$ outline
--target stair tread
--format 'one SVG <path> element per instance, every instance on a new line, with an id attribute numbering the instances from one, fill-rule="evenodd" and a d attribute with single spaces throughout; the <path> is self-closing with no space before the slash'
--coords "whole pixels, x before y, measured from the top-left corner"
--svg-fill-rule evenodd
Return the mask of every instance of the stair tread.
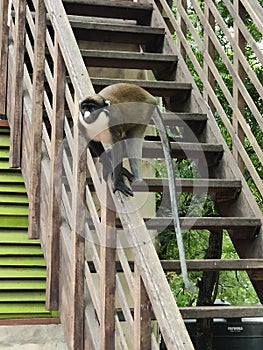
<path id="1" fill-rule="evenodd" d="M 205 179 L 193 178 L 177 178 L 175 181 L 177 188 L 177 192 L 212 193 L 216 195 L 214 199 L 216 201 L 222 201 L 235 199 L 239 193 L 242 185 L 240 180 L 211 179 L 209 178 Z M 146 183 L 147 191 L 152 192 L 162 192 L 166 186 L 168 187 L 168 178 L 145 178 L 142 180 Z M 141 186 L 137 184 L 133 186 L 133 190 L 136 192 L 142 191 L 143 193 L 145 190 L 145 185 Z M 89 177 L 87 180 L 88 185 L 90 185 L 92 190 L 92 182 Z"/>
<path id="2" fill-rule="evenodd" d="M 82 56 L 87 67 L 100 67 L 134 69 L 141 69 L 152 70 L 157 80 L 174 80 L 175 76 L 178 57 L 175 55 L 141 52 L 117 51 L 91 50 L 81 50 Z"/>
<path id="3" fill-rule="evenodd" d="M 115 32 L 135 33 L 148 34 L 159 34 L 163 35 L 165 32 L 165 28 L 156 27 L 152 27 L 137 25 L 130 24 L 126 25 L 122 25 L 121 23 L 100 23 L 96 21 L 92 22 L 89 17 L 81 16 L 76 16 L 68 15 L 69 21 L 73 29 L 76 28 L 90 30 L 106 31 Z"/>
<path id="4" fill-rule="evenodd" d="M 187 92 L 192 89 L 192 84 L 188 83 L 184 83 L 173 81 L 162 81 L 140 80 L 130 79 L 104 78 L 97 78 L 91 77 L 91 80 L 93 84 L 99 86 L 100 88 L 101 89 L 109 85 L 115 84 L 118 83 L 128 83 L 138 85 L 146 89 L 151 93 L 153 93 L 157 90 L 161 90 L 165 92 L 166 96 L 170 96 L 174 94 L 174 92 L 178 93 L 178 89 L 179 90 Z"/>
<path id="5" fill-rule="evenodd" d="M 240 271 L 263 270 L 263 259 L 201 259 L 199 260 L 187 260 L 187 265 L 188 271 Z M 179 260 L 161 260 L 162 266 L 165 272 L 176 272 L 181 271 L 180 262 Z"/>
<path id="6" fill-rule="evenodd" d="M 163 46 L 163 41 L 165 32 L 164 28 L 143 26 L 141 25 L 132 25 L 117 23 L 99 23 L 102 21 L 92 21 L 92 19 L 79 16 L 68 16 L 72 29 L 77 40 L 89 41 L 118 43 L 142 45 L 144 46 L 144 51 L 149 52 L 162 52 Z"/>
<path id="7" fill-rule="evenodd" d="M 239 217 L 180 217 L 181 224 L 184 229 L 188 229 L 194 226 L 197 229 L 205 229 L 220 228 L 229 229 L 229 228 L 237 230 L 245 227 L 250 228 L 259 228 L 261 225 L 261 218 Z M 171 217 L 156 217 L 149 219 L 150 223 L 147 225 L 152 225 L 152 227 L 164 226 L 166 222 L 168 227 L 173 226 L 173 221 Z"/>
<path id="8" fill-rule="evenodd" d="M 151 61 L 159 63 L 173 63 L 178 61 L 178 55 L 166 54 L 155 53 L 141 52 L 117 51 L 103 50 L 93 50 L 81 49 L 81 52 L 83 57 L 100 59 L 120 59 L 130 61 L 138 60 L 139 61 L 147 61 L 147 62 Z M 95 59 L 93 62 L 96 64 Z"/>
<path id="9" fill-rule="evenodd" d="M 231 318 L 254 317 L 263 317 L 263 308 L 261 305 L 251 306 L 247 306 L 241 305 L 243 306 L 210 306 L 188 307 L 179 307 L 182 317 L 186 319 L 205 318 Z"/>
<path id="10" fill-rule="evenodd" d="M 188 271 L 196 272 L 203 271 L 260 271 L 260 273 L 263 269 L 263 259 L 200 259 L 198 260 L 186 260 Z M 164 272 L 174 272 L 181 273 L 181 267 L 180 260 L 160 260 Z M 91 273 L 95 273 L 96 269 L 94 264 L 91 260 L 86 262 Z M 123 272 L 122 266 L 120 262 L 116 260 L 116 272 Z M 129 264 L 131 271 L 134 271 L 134 262 L 129 260 Z"/>
<path id="11" fill-rule="evenodd" d="M 152 4 L 144 4 L 132 2 L 126 2 L 114 1 L 106 2 L 102 0 L 77 0 L 79 1 L 71 0 L 64 0 L 63 3 L 67 13 L 76 15 L 79 14 L 95 16 L 113 18 L 129 19 L 138 21 L 136 22 L 145 25 L 149 25 L 151 20 L 151 16 L 153 8 Z"/>

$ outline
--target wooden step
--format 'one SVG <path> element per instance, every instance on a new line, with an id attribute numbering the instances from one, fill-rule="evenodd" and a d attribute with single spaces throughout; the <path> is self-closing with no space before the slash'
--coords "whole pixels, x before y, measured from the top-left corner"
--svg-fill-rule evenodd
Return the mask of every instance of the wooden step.
<path id="1" fill-rule="evenodd" d="M 179 178 L 175 180 L 177 189 L 178 192 L 195 193 L 195 194 L 202 193 L 207 193 L 212 194 L 213 200 L 217 202 L 223 202 L 232 200 L 236 199 L 239 194 L 241 190 L 241 180 L 208 179 L 191 179 Z M 167 192 L 168 182 L 168 178 L 144 178 L 143 181 L 144 182 L 143 186 L 137 185 L 132 186 L 135 192 L 145 192 L 146 189 L 149 192 L 163 192 L 165 188 Z M 87 182 L 93 192 L 94 190 L 92 180 L 88 177 Z M 65 183 L 66 179 L 62 181 Z"/>
<path id="2" fill-rule="evenodd" d="M 141 52 L 113 51 L 91 50 L 81 50 L 82 56 L 87 67 L 108 67 L 112 68 L 135 69 L 139 69 L 152 70 L 157 80 L 174 80 L 175 76 L 178 59 L 175 55 Z"/>
<path id="3" fill-rule="evenodd" d="M 135 25 L 127 25 L 115 24 L 92 22 L 90 18 L 72 16 L 68 16 L 73 31 L 77 40 L 103 42 L 119 43 L 140 45 L 143 47 L 143 51 L 161 53 L 163 48 L 164 33 L 165 33 L 163 28 L 150 27 Z"/>
<path id="4" fill-rule="evenodd" d="M 186 260 L 188 271 L 196 272 L 205 271 L 247 271 L 260 273 L 263 277 L 263 259 L 202 259 L 198 260 Z M 181 268 L 179 260 L 160 260 L 164 272 L 172 272 L 181 273 Z M 91 273 L 96 273 L 96 269 L 94 263 L 91 261 L 87 261 L 87 264 Z M 116 272 L 123 272 L 122 266 L 120 262 L 116 260 Z M 129 260 L 129 266 L 132 272 L 134 272 L 134 262 Z"/>
<path id="5" fill-rule="evenodd" d="M 228 217 L 181 217 L 180 222 L 182 230 L 186 231 L 189 230 L 223 230 L 225 229 L 232 232 L 231 233 L 235 235 L 235 239 L 254 239 L 259 232 L 261 225 L 261 220 L 257 218 L 231 217 L 227 218 Z M 148 229 L 151 230 L 163 231 L 168 229 L 174 231 L 174 223 L 171 217 L 154 217 L 150 218 L 144 218 L 145 223 Z M 118 218 L 116 221 L 116 226 L 118 229 L 122 229 L 121 221 Z M 93 224 L 90 218 L 89 223 L 90 228 L 93 228 Z M 257 263 L 261 262 L 262 264 L 263 260 L 257 260 Z"/>
<path id="6" fill-rule="evenodd" d="M 223 153 L 223 146 L 216 144 L 199 143 L 183 142 L 170 142 L 171 146 L 171 155 L 179 160 L 186 159 L 191 159 L 195 160 L 206 161 L 208 167 L 215 166 L 217 165 L 222 157 Z M 143 157 L 148 158 L 163 158 L 163 149 L 161 141 L 144 141 L 143 148 Z M 206 164 L 203 164 L 204 167 Z"/>
<path id="7" fill-rule="evenodd" d="M 104 0 L 63 0 L 63 4 L 67 13 L 68 14 L 73 15 L 92 16 L 97 17 L 116 18 L 126 20 L 135 20 L 138 24 L 143 25 L 150 25 L 153 8 L 152 4 L 144 4 L 132 2 L 110 1 L 105 2 Z"/>
<path id="8" fill-rule="evenodd" d="M 92 76 L 91 80 L 97 93 L 102 89 L 107 86 L 118 83 L 128 83 L 138 85 L 145 89 L 153 95 L 163 97 L 169 97 L 173 99 L 173 103 L 183 103 L 187 101 L 191 93 L 192 85 L 188 83 L 183 83 L 164 81 L 158 81 L 138 80 L 116 79 L 110 78 L 112 79 L 106 78 L 93 78 Z"/>
<path id="9" fill-rule="evenodd" d="M 167 113 L 162 113 L 163 118 L 166 126 L 175 127 L 180 127 L 184 128 L 183 133 L 186 137 L 190 138 L 191 136 L 192 135 L 187 135 L 185 134 L 189 134 L 189 130 L 186 128 L 190 128 L 192 133 L 193 133 L 198 137 L 203 131 L 206 125 L 207 120 L 207 116 L 205 114 L 195 113 L 179 113 L 165 112 Z"/>
<path id="10" fill-rule="evenodd" d="M 260 305 L 256 306 L 211 306 L 189 307 L 179 307 L 182 316 L 184 319 L 211 318 L 235 318 L 258 317 L 263 317 L 263 306 Z"/>
<path id="11" fill-rule="evenodd" d="M 222 157 L 223 153 L 223 149 L 222 145 L 202 143 L 178 142 L 170 142 L 171 146 L 171 157 L 178 159 L 176 160 L 191 159 L 194 161 L 199 161 L 203 162 L 202 167 L 206 166 L 207 168 L 218 165 L 219 162 Z M 163 148 L 161 141 L 149 141 L 145 140 L 143 144 L 143 158 L 154 159 L 160 159 L 164 158 Z M 93 157 L 96 157 L 95 153 Z"/>
<path id="12" fill-rule="evenodd" d="M 187 260 L 187 265 L 188 271 L 196 271 L 194 272 L 201 271 L 259 271 L 263 277 L 263 259 L 204 259 L 202 260 Z M 162 260 L 161 263 L 163 268 L 165 272 L 176 272 L 181 273 L 180 260 Z"/>
<path id="13" fill-rule="evenodd" d="M 237 217 L 181 217 L 180 220 L 182 230 L 221 230 L 225 229 L 235 234 L 235 239 L 253 239 L 259 232 L 261 225 L 261 220 L 257 218 Z M 174 230 L 174 223 L 171 217 L 157 217 L 153 218 L 145 219 L 146 225 L 149 229 L 155 229 L 159 230 L 168 229 Z"/>

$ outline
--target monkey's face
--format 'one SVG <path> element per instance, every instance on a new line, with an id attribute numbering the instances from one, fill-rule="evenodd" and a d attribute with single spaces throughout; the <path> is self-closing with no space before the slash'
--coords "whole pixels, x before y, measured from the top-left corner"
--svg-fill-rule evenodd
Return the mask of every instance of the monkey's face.
<path id="1" fill-rule="evenodd" d="M 80 112 L 84 121 L 88 124 L 94 123 L 99 117 L 101 113 L 108 115 L 109 114 L 109 110 L 110 102 L 106 100 L 99 95 L 94 95 L 86 98 L 82 101 L 80 103 Z"/>

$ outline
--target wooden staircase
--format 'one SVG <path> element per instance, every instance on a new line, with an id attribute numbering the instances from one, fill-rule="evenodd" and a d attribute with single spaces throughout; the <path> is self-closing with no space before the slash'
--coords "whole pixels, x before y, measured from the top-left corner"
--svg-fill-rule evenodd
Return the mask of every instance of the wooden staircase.
<path id="1" fill-rule="evenodd" d="M 178 191 L 196 194 L 210 193 L 220 217 L 181 217 L 182 229 L 227 230 L 240 257 L 238 260 L 196 260 L 188 262 L 189 271 L 246 270 L 261 302 L 263 298 L 263 262 L 262 215 L 236 163 L 224 141 L 211 112 L 198 90 L 155 2 L 134 3 L 130 1 L 67 0 L 62 2 L 47 0 L 43 1 L 26 1 L 26 7 L 13 3 L 15 22 L 10 28 L 14 43 L 13 49 L 19 56 L 19 35 L 26 38 L 25 53 L 19 58 L 26 64 L 23 74 L 19 70 L 19 61 L 11 62 L 12 71 L 24 78 L 23 119 L 7 106 L 13 136 L 23 123 L 22 139 L 12 145 L 15 160 L 22 154 L 22 168 L 30 198 L 30 212 L 34 219 L 29 224 L 29 233 L 32 238 L 39 232 L 48 268 L 48 296 L 47 307 L 52 310 L 58 306 L 68 343 L 69 349 L 116 349 L 158 349 L 158 341 L 151 331 L 151 319 L 156 320 L 168 349 L 193 349 L 162 273 L 161 264 L 164 271 L 180 271 L 179 261 L 158 261 L 152 245 L 141 243 L 152 240 L 144 225 L 150 230 L 173 229 L 172 220 L 168 217 L 141 218 L 139 213 L 128 213 L 125 209 L 133 209 L 133 204 L 119 195 L 112 197 L 120 219 L 116 219 L 112 210 L 107 210 L 94 199 L 94 192 L 107 203 L 111 203 L 109 190 L 101 183 L 90 153 L 81 158 L 81 136 L 77 131 L 78 101 L 90 92 L 98 92 L 104 87 L 117 82 L 128 82 L 140 85 L 162 101 L 166 108 L 163 116 L 168 129 L 176 128 L 179 133 L 171 139 L 172 156 L 178 160 L 191 159 L 197 166 L 199 177 L 175 179 Z M 181 316 L 187 318 L 263 316 L 263 307 L 180 307 Z M 163 158 L 162 145 L 157 136 L 146 136 L 142 156 L 150 160 Z M 149 192 L 167 192 L 167 180 L 148 176 L 145 180 Z M 26 25 L 23 33 L 15 35 L 15 25 L 22 14 L 26 14 Z M 44 72 L 45 80 L 38 79 L 40 71 Z M 15 94 L 14 102 L 19 106 L 19 95 Z M 34 113 L 41 115 L 43 110 L 43 118 L 33 118 Z M 145 188 L 136 187 L 135 192 L 144 192 Z M 115 254 L 120 264 L 115 267 Z M 111 244 L 121 247 L 116 251 Z M 62 154 L 60 150 L 63 139 L 64 144 Z M 15 90 L 10 82 L 9 91 Z M 42 201 L 35 195 L 40 192 Z M 86 177 L 86 166 L 90 173 Z M 100 227 L 106 225 L 106 232 Z M 41 149 L 40 136 L 43 144 Z"/>

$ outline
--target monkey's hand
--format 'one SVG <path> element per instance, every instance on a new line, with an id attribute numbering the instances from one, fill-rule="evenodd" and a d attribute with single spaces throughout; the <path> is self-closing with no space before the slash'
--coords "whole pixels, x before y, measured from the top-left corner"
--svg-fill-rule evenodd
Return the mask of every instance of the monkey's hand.
<path id="1" fill-rule="evenodd" d="M 133 182 L 135 177 L 134 176 L 131 172 L 129 172 L 126 168 L 122 167 L 122 175 L 126 177 L 131 184 Z"/>
<path id="2" fill-rule="evenodd" d="M 117 192 L 115 191 L 119 191 L 122 192 L 125 196 L 129 197 L 127 196 L 133 196 L 133 191 L 125 184 L 123 180 L 121 181 L 115 182 L 113 190 L 113 193 Z"/>

